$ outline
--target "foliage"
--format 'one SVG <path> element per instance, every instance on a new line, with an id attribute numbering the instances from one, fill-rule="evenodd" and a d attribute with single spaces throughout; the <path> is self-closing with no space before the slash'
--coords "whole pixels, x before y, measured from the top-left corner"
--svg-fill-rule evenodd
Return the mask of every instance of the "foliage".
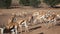
<path id="1" fill-rule="evenodd" d="M 11 3 L 11 0 L 0 0 L 0 8 L 6 8 L 10 7 Z"/>
<path id="2" fill-rule="evenodd" d="M 19 2 L 20 4 L 25 6 L 29 6 L 29 0 L 20 0 Z"/>
<path id="3" fill-rule="evenodd" d="M 39 6 L 41 2 L 39 1 L 41 0 L 20 0 L 19 3 L 25 6 L 29 6 L 38 7 L 38 4 Z"/>
<path id="4" fill-rule="evenodd" d="M 53 7 L 60 3 L 60 0 L 43 0 L 43 2 L 44 2 L 48 5 L 52 7 Z"/>
<path id="5" fill-rule="evenodd" d="M 38 7 L 40 4 L 41 3 L 40 0 L 30 0 L 30 5 L 34 7 Z"/>

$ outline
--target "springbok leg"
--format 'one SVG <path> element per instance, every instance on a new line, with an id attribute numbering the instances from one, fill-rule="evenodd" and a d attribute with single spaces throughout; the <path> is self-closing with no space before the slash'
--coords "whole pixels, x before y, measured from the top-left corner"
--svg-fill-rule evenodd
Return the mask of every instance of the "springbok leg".
<path id="1" fill-rule="evenodd" d="M 12 33 L 10 34 L 15 34 L 14 29 L 11 30 Z"/>
<path id="2" fill-rule="evenodd" d="M 26 24 L 25 28 L 25 32 L 29 32 L 28 26 Z"/>
<path id="3" fill-rule="evenodd" d="M 0 27 L 1 33 L 2 34 L 3 34 L 3 30 L 5 29 L 1 28 Z"/>
<path id="4" fill-rule="evenodd" d="M 22 30 L 22 25 L 19 25 L 20 30 L 21 34 L 23 33 Z"/>
<path id="5" fill-rule="evenodd" d="M 25 23 L 25 33 L 29 32 L 28 26 L 26 22 Z"/>
<path id="6" fill-rule="evenodd" d="M 17 26 L 15 26 L 15 33 L 18 34 L 17 30 Z"/>

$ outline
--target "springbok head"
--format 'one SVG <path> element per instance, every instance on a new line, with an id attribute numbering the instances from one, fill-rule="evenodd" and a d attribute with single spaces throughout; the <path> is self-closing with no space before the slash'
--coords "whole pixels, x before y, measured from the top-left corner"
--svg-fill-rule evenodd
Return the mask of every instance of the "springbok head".
<path id="1" fill-rule="evenodd" d="M 16 15 L 13 16 L 9 19 L 7 24 L 6 25 L 6 29 L 8 29 L 12 28 L 14 24 L 13 23 L 14 19 Z"/>

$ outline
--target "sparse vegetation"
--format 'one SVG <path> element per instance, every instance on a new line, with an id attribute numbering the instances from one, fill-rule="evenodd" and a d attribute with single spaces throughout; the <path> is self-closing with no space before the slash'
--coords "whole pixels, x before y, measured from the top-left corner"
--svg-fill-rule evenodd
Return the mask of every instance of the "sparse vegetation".
<path id="1" fill-rule="evenodd" d="M 54 7 L 58 4 L 60 4 L 60 0 L 44 0 L 45 3 L 51 7 Z"/>
<path id="2" fill-rule="evenodd" d="M 30 0 L 30 5 L 34 7 L 39 7 L 40 3 L 41 3 L 40 0 Z"/>
<path id="3" fill-rule="evenodd" d="M 11 0 L 0 0 L 0 8 L 9 8 L 11 4 Z"/>
<path id="4" fill-rule="evenodd" d="M 40 0 L 20 0 L 20 2 L 19 3 L 25 6 L 29 6 L 38 7 L 40 4 L 41 3 Z"/>
<path id="5" fill-rule="evenodd" d="M 30 4 L 29 0 L 20 0 L 19 2 L 20 4 L 25 6 L 29 6 L 29 2 Z"/>

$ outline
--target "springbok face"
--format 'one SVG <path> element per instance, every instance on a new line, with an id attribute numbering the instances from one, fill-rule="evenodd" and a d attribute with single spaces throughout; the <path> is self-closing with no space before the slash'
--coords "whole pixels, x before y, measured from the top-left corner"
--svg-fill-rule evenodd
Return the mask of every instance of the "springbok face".
<path id="1" fill-rule="evenodd" d="M 6 25 L 6 29 L 10 29 L 13 28 L 14 24 L 13 22 L 15 15 L 10 17 L 13 17 L 9 19 L 7 24 Z"/>

